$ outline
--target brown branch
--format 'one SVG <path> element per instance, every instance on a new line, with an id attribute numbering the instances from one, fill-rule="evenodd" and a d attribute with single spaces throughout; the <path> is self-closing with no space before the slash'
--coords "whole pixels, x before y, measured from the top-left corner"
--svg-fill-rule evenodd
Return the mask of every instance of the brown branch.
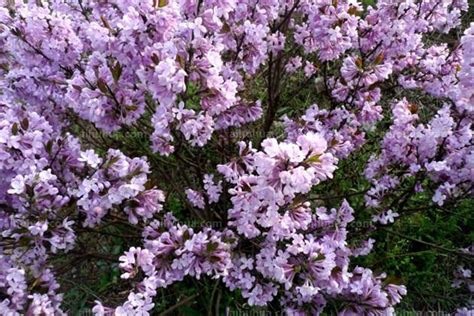
<path id="1" fill-rule="evenodd" d="M 474 254 L 473 254 L 466 252 L 459 251 L 455 249 L 452 249 L 448 248 L 429 242 L 414 238 L 391 230 L 386 228 L 381 227 L 382 230 L 402 238 L 428 246 L 434 248 L 447 252 L 451 253 L 468 258 L 469 259 L 474 259 Z"/>
<path id="2" fill-rule="evenodd" d="M 172 306 L 163 312 L 158 315 L 162 316 L 167 315 L 169 314 L 178 308 L 182 306 L 187 304 L 199 295 L 201 293 L 197 293 L 193 295 L 182 300 L 176 304 Z"/>

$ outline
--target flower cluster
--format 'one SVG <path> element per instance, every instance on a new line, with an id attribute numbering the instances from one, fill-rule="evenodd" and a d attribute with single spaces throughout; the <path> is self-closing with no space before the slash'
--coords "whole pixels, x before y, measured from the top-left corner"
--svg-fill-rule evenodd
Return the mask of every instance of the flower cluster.
<path id="1" fill-rule="evenodd" d="M 474 177 L 473 152 L 474 147 L 471 123 L 472 114 L 466 111 L 459 113 L 455 106 L 446 105 L 426 124 L 418 124 L 417 105 L 410 103 L 405 99 L 393 105 L 393 124 L 383 140 L 381 154 L 377 157 L 373 157 L 367 166 L 366 175 L 373 183 L 373 188 L 367 193 L 367 206 L 378 207 L 386 192 L 397 187 L 403 178 L 410 177 L 421 179 L 421 174 L 426 174 L 434 183 L 432 200 L 440 206 L 444 204 L 446 200 L 460 195 L 469 194 Z M 415 185 L 416 191 L 429 190 L 419 180 Z"/>
<path id="2" fill-rule="evenodd" d="M 299 136 L 296 143 L 280 143 L 275 139 L 267 139 L 262 142 L 263 151 L 257 151 L 248 144 L 240 144 L 242 155 L 235 160 L 227 164 L 218 166 L 220 172 L 224 174 L 227 181 L 234 183 L 234 187 L 229 190 L 233 206 L 229 211 L 230 226 L 235 226 L 239 233 L 249 238 L 254 238 L 262 233 L 259 227 L 272 229 L 277 234 L 282 236 L 293 232 L 302 225 L 306 225 L 304 218 L 310 216 L 305 209 L 295 210 L 296 214 L 302 213 L 293 217 L 289 214 L 283 215 L 277 214 L 280 208 L 293 202 L 298 196 L 308 193 L 312 187 L 320 182 L 332 177 L 337 159 L 331 154 L 326 152 L 327 144 L 325 140 L 320 134 L 309 133 Z"/>
<path id="3" fill-rule="evenodd" d="M 3 180 L 0 190 L 0 200 L 2 204 L 0 211 L 0 227 L 2 239 L 6 242 L 0 245 L 2 271 L 0 275 L 0 287 L 7 296 L 1 301 L 2 311 L 23 311 L 33 314 L 55 314 L 61 312 L 60 305 L 63 295 L 56 292 L 59 287 L 48 259 L 58 253 L 67 252 L 75 247 L 77 224 L 88 226 L 97 225 L 110 209 L 123 205 L 123 211 L 128 215 L 130 223 L 136 224 L 139 217 L 146 221 L 161 210 L 164 199 L 163 192 L 154 188 L 145 188 L 149 166 L 144 159 L 127 157 L 119 151 L 110 149 L 106 157 L 101 158 L 91 149 L 82 151 L 78 139 L 68 134 L 62 136 L 54 130 L 47 119 L 35 112 L 29 112 L 22 106 L 16 103 L 3 105 L 0 117 L 0 145 L 2 156 L 0 171 Z M 85 219 L 79 224 L 76 217 L 80 213 L 85 213 Z"/>
<path id="4" fill-rule="evenodd" d="M 162 221 L 155 220 L 145 227 L 143 234 L 144 249 L 132 247 L 119 258 L 120 262 L 119 266 L 125 272 L 120 276 L 124 279 L 134 279 L 141 270 L 146 277 L 137 284 L 137 291 L 130 294 L 127 301 L 121 306 L 115 309 L 115 313 L 121 315 L 142 313 L 150 310 L 155 305 L 151 302 L 156 295 L 156 288 L 165 287 L 177 281 L 182 281 L 185 276 L 189 275 L 198 279 L 208 274 L 214 277 L 221 277 L 228 274 L 228 270 L 231 266 L 231 251 L 232 246 L 229 242 L 234 238 L 231 231 L 218 232 L 210 228 L 206 228 L 199 232 L 195 232 L 192 228 L 178 224 L 172 214 L 166 213 Z M 104 307 L 98 301 L 94 309 L 99 316 L 111 309 Z"/>

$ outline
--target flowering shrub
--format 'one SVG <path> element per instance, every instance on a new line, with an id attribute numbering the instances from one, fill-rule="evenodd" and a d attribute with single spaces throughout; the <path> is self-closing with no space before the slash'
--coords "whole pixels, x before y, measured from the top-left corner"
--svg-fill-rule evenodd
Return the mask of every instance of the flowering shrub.
<path id="1" fill-rule="evenodd" d="M 134 244 L 116 260 L 129 293 L 122 302 L 112 306 L 96 300 L 94 314 L 149 315 L 156 306 L 158 290 L 186 280 L 213 279 L 252 306 L 271 306 L 290 315 L 315 315 L 334 307 L 341 315 L 389 315 L 407 293 L 406 287 L 390 280 L 386 274 L 351 264 L 352 258 L 369 254 L 376 240 L 352 236 L 350 226 L 357 215 L 345 195 L 336 205 L 325 204 L 319 193 L 333 178 L 339 164 L 368 147 L 370 155 L 363 172 L 370 186 L 364 190 L 366 210 L 370 210 L 375 229 L 392 223 L 409 212 L 406 207 L 420 191 L 430 198 L 421 207 L 454 205 L 472 196 L 474 177 L 474 144 L 471 125 L 474 114 L 474 25 L 467 29 L 459 43 L 431 41 L 429 36 L 459 31 L 462 13 L 468 10 L 467 0 L 379 1 L 371 7 L 354 0 L 186 0 L 36 1 L 0 0 L 0 233 L 0 309 L 4 315 L 62 315 L 62 284 L 56 279 L 64 253 L 74 253 L 81 235 L 105 232 L 107 226 L 125 227 L 135 234 Z M 471 270 L 461 265 L 453 277 L 455 286 L 472 285 Z M 218 227 L 192 227 L 181 222 L 186 219 L 216 222 Z M 472 260 L 472 248 L 465 248 L 459 253 Z M 473 306 L 463 306 L 459 313 L 468 314 Z M 424 99 L 413 98 L 414 91 Z"/>

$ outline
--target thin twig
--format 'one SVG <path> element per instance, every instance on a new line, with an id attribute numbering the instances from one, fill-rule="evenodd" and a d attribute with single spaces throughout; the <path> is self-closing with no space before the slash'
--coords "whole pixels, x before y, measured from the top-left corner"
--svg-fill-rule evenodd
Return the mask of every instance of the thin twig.
<path id="1" fill-rule="evenodd" d="M 185 305 L 191 301 L 199 295 L 199 293 L 197 293 L 195 294 L 182 300 L 176 304 L 172 306 L 163 312 L 158 315 L 163 316 L 168 314 L 172 312 L 178 308 L 184 305 Z"/>

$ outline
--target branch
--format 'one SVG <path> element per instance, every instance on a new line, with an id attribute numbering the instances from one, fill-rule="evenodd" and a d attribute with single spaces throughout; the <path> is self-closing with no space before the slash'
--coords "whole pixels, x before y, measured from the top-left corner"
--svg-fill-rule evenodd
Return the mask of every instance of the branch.
<path id="1" fill-rule="evenodd" d="M 163 312 L 158 315 L 162 316 L 167 315 L 176 309 L 184 305 L 185 305 L 198 296 L 201 293 L 197 293 L 195 294 L 182 300 L 176 304 L 169 308 Z"/>
<path id="2" fill-rule="evenodd" d="M 454 249 L 446 248 L 442 246 L 425 241 L 421 240 L 408 236 L 402 234 L 382 227 L 381 229 L 389 233 L 408 240 L 419 243 L 424 245 L 451 253 L 468 258 L 469 259 L 474 259 L 474 254 L 473 254 L 466 252 L 462 252 Z"/>

